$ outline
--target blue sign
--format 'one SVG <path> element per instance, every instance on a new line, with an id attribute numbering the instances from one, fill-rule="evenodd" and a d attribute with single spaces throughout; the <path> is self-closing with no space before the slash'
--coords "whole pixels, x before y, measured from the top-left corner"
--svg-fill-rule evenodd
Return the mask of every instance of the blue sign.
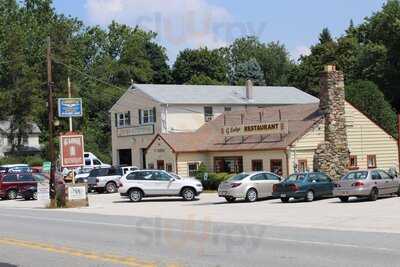
<path id="1" fill-rule="evenodd" d="M 58 116 L 61 117 L 82 117 L 82 112 L 83 114 L 82 107 L 82 99 L 80 98 L 62 98 L 58 99 Z"/>

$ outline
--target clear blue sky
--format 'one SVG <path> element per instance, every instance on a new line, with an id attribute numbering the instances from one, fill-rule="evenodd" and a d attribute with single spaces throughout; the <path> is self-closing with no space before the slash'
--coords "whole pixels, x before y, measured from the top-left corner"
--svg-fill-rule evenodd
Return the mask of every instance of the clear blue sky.
<path id="1" fill-rule="evenodd" d="M 351 19 L 357 24 L 361 23 L 364 18 L 379 10 L 387 0 L 337 0 L 331 1 L 313 0 L 196 0 L 59 0 L 54 0 L 56 10 L 65 14 L 77 17 L 89 25 L 100 25 L 104 27 L 112 20 L 133 26 L 139 23 L 144 27 L 158 32 L 159 36 L 158 41 L 167 48 L 172 62 L 180 49 L 207 46 L 212 48 L 227 44 L 237 37 L 257 33 L 263 42 L 278 41 L 285 44 L 294 59 L 301 53 L 306 53 L 309 46 L 315 43 L 323 27 L 328 27 L 334 36 L 341 36 L 348 26 Z"/>

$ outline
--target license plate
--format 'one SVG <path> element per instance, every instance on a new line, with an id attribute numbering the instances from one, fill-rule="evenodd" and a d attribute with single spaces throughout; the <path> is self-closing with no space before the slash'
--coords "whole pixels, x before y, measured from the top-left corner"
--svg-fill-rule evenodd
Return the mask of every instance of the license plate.
<path id="1" fill-rule="evenodd" d="M 280 196 L 281 198 L 285 198 L 286 196 L 286 194 L 281 194 Z"/>

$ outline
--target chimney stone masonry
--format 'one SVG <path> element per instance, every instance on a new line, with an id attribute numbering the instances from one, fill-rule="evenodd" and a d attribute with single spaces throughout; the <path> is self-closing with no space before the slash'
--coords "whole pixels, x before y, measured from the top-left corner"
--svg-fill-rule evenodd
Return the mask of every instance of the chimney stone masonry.
<path id="1" fill-rule="evenodd" d="M 345 100 L 344 77 L 343 73 L 341 71 L 337 71 L 335 66 L 329 64 L 322 73 L 320 81 L 320 109 L 324 115 L 325 129 L 325 138 L 324 142 L 318 145 L 314 155 L 314 169 L 317 171 L 322 171 L 326 173 L 336 180 L 339 180 L 342 175 L 346 172 L 349 161 L 349 152 L 347 140 L 345 113 Z"/>
<path id="2" fill-rule="evenodd" d="M 251 80 L 247 80 L 246 85 L 246 99 L 250 101 L 253 100 L 253 82 Z"/>

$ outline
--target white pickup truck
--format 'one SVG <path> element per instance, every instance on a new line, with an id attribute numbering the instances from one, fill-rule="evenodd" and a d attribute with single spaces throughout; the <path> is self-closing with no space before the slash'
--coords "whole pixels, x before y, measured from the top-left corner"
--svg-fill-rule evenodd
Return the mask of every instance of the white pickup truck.
<path id="1" fill-rule="evenodd" d="M 120 167 L 96 168 L 91 171 L 87 178 L 79 179 L 78 178 L 77 182 L 87 183 L 89 190 L 90 191 L 94 190 L 100 193 L 103 192 L 112 193 L 116 193 L 118 190 L 119 181 L 122 176 L 130 172 L 137 170 L 138 168 L 134 166 L 118 166 Z"/>

